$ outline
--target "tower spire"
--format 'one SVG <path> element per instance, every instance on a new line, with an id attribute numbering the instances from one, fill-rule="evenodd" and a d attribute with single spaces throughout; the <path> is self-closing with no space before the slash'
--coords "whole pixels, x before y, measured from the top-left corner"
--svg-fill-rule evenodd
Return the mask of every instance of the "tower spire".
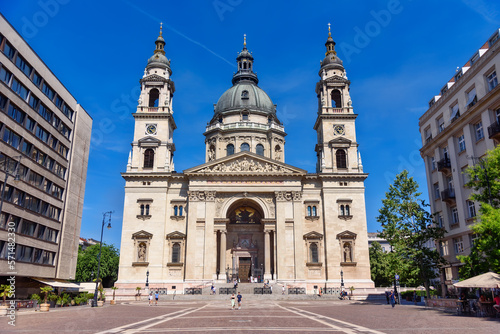
<path id="1" fill-rule="evenodd" d="M 246 49 L 246 34 L 244 34 L 244 40 L 243 49 Z"/>
<path id="2" fill-rule="evenodd" d="M 244 34 L 244 38 L 243 49 L 238 54 L 237 58 L 236 58 L 238 66 L 238 71 L 233 76 L 233 81 L 232 79 L 233 85 L 242 80 L 247 80 L 255 83 L 256 84 L 258 83 L 258 79 L 256 74 L 253 70 L 253 62 L 254 58 L 247 48 L 246 38 L 246 34 Z"/>
<path id="3" fill-rule="evenodd" d="M 159 53 L 163 55 L 165 55 L 164 47 L 165 45 L 165 41 L 162 36 L 162 21 L 160 24 L 160 32 L 158 37 L 156 41 L 155 40 L 156 48 L 153 54 L 157 54 Z"/>
<path id="4" fill-rule="evenodd" d="M 334 41 L 331 35 L 331 25 L 332 24 L 328 23 L 328 36 L 326 44 L 325 42 L 326 50 L 325 56 L 329 55 L 330 54 L 336 55 L 335 46 L 336 43 Z"/>

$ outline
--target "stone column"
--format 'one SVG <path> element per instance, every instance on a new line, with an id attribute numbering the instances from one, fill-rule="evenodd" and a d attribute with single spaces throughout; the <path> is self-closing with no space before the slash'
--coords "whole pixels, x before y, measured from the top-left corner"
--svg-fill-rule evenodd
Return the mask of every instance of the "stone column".
<path id="1" fill-rule="evenodd" d="M 264 279 L 271 279 L 270 266 L 270 251 L 271 253 L 270 244 L 270 231 L 268 230 L 264 230 L 265 235 L 264 250 L 265 258 Z"/>
<path id="2" fill-rule="evenodd" d="M 220 258 L 219 263 L 220 261 L 219 276 L 219 280 L 227 281 L 226 272 L 226 247 L 227 231 L 225 230 L 221 230 L 220 233 L 221 233 L 220 240 Z"/>

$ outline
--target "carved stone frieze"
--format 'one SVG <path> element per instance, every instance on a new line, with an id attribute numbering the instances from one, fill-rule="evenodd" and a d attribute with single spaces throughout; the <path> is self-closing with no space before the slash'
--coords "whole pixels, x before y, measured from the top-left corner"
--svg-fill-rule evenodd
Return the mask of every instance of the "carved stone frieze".
<path id="1" fill-rule="evenodd" d="M 251 158 L 243 157 L 243 158 L 231 162 L 227 164 L 225 163 L 221 163 L 213 166 L 209 166 L 202 169 L 198 172 L 204 173 L 217 172 L 249 172 L 278 173 L 282 173 L 289 174 L 294 172 L 290 169 L 277 164 L 267 163 L 260 162 Z"/>
<path id="2" fill-rule="evenodd" d="M 296 191 L 287 192 L 285 191 L 278 191 L 276 192 L 275 193 L 276 201 L 299 201 L 301 200 L 302 192 Z"/>
<path id="3" fill-rule="evenodd" d="M 205 193 L 205 197 L 206 201 L 215 201 L 216 191 L 206 191 Z"/>
<path id="4" fill-rule="evenodd" d="M 215 201 L 215 196 L 216 192 L 214 191 L 188 191 L 189 201 Z"/>

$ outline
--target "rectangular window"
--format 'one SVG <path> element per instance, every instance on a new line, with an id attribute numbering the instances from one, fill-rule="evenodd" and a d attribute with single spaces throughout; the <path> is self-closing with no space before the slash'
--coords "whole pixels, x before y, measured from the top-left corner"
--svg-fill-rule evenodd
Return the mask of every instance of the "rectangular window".
<path id="1" fill-rule="evenodd" d="M 27 155 L 29 156 L 32 148 L 32 144 L 28 142 L 25 140 L 24 142 L 23 140 L 22 148 L 22 152 Z"/>
<path id="2" fill-rule="evenodd" d="M 65 177 L 66 169 L 64 167 L 57 163 L 55 163 L 55 172 L 59 177 L 63 178 Z"/>
<path id="3" fill-rule="evenodd" d="M 463 241 L 462 237 L 458 237 L 453 239 L 455 251 L 455 254 L 460 254 L 464 252 Z"/>
<path id="4" fill-rule="evenodd" d="M 42 92 L 52 101 L 54 99 L 55 93 L 50 86 L 48 86 L 44 81 L 42 88 Z"/>
<path id="5" fill-rule="evenodd" d="M 5 107 L 7 103 L 8 99 L 2 94 L 0 94 L 0 109 L 5 110 Z"/>
<path id="6" fill-rule="evenodd" d="M 24 219 L 22 224 L 22 228 L 20 233 L 26 235 L 30 236 L 34 236 L 35 231 L 37 224 L 35 223 Z"/>
<path id="7" fill-rule="evenodd" d="M 437 121 L 438 127 L 438 131 L 440 134 L 443 130 L 444 132 L 444 120 L 441 116 Z"/>
<path id="8" fill-rule="evenodd" d="M 54 185 L 52 187 L 52 196 L 54 196 L 60 199 L 62 198 L 63 189 L 61 187 Z M 149 214 L 147 211 L 146 214 Z"/>
<path id="9" fill-rule="evenodd" d="M 11 60 L 13 60 L 15 53 L 16 50 L 15 49 L 10 43 L 6 41 L 5 44 L 4 49 L 3 51 L 6 56 Z"/>
<path id="10" fill-rule="evenodd" d="M 36 134 L 37 137 L 44 142 L 47 143 L 49 137 L 49 133 L 38 125 L 37 125 L 35 134 Z"/>
<path id="11" fill-rule="evenodd" d="M 62 110 L 65 115 L 66 115 L 71 121 L 73 117 L 73 113 L 74 113 L 72 109 L 71 109 L 65 102 Z"/>
<path id="12" fill-rule="evenodd" d="M 60 155 L 64 157 L 65 158 L 67 158 L 68 148 L 61 144 L 60 143 L 58 151 Z"/>
<path id="13" fill-rule="evenodd" d="M 61 97 L 59 96 L 56 97 L 56 101 L 55 103 L 57 107 L 57 108 L 61 109 L 63 104 L 63 101 Z"/>
<path id="14" fill-rule="evenodd" d="M 487 79 L 488 91 L 490 91 L 495 88 L 498 84 L 497 76 L 496 75 L 496 71 L 493 71 L 492 73 L 487 76 Z"/>
<path id="15" fill-rule="evenodd" d="M 28 179 L 28 182 L 32 185 L 40 188 L 43 184 L 43 176 L 42 176 L 35 172 L 31 171 L 30 171 Z"/>
<path id="16" fill-rule="evenodd" d="M 38 87 L 40 87 L 40 85 L 42 81 L 42 77 L 35 71 L 33 75 L 32 82 Z"/>
<path id="17" fill-rule="evenodd" d="M 20 109 L 14 105 L 12 104 L 10 104 L 8 110 L 8 115 L 12 118 L 17 122 L 23 124 L 26 114 Z"/>
<path id="18" fill-rule="evenodd" d="M 47 231 L 45 238 L 46 241 L 56 242 L 57 238 L 58 231 L 51 228 L 48 228 Z"/>
<path id="19" fill-rule="evenodd" d="M 465 141 L 463 133 L 462 135 L 458 137 L 458 140 L 459 152 L 461 152 L 465 151 L 466 147 L 465 146 Z"/>
<path id="20" fill-rule="evenodd" d="M 31 262 L 32 257 L 34 249 L 31 247 L 21 245 L 17 245 L 16 254 L 16 260 L 22 262 Z"/>
<path id="21" fill-rule="evenodd" d="M 445 242 L 441 241 L 440 243 L 439 241 L 439 251 L 441 256 L 443 256 L 447 255 L 446 249 L 446 245 Z"/>
<path id="22" fill-rule="evenodd" d="M 32 70 L 32 68 L 22 57 L 18 56 L 16 60 L 16 65 L 26 76 L 30 77 Z"/>
<path id="23" fill-rule="evenodd" d="M 45 234 L 46 228 L 47 227 L 43 225 L 39 225 L 38 227 L 37 238 L 39 239 L 43 239 Z"/>
<path id="24" fill-rule="evenodd" d="M 475 88 L 474 88 L 468 92 L 467 95 L 467 108 L 474 106 L 477 101 L 477 97 Z"/>
<path id="25" fill-rule="evenodd" d="M 3 141 L 7 143 L 16 149 L 18 150 L 21 139 L 22 138 L 11 130 L 7 128 L 5 128 L 3 136 Z"/>
<path id="26" fill-rule="evenodd" d="M 482 126 L 482 122 L 480 122 L 474 125 L 475 131 L 476 141 L 478 141 L 484 138 L 483 128 Z"/>
<path id="27" fill-rule="evenodd" d="M 440 184 L 436 183 L 432 186 L 434 186 L 434 199 L 436 200 L 440 198 L 440 194 L 439 185 Z"/>
<path id="28" fill-rule="evenodd" d="M 462 180 L 464 185 L 468 183 L 469 181 L 469 177 L 467 172 L 466 171 L 468 167 L 469 166 L 466 166 L 461 169 Z"/>
<path id="29" fill-rule="evenodd" d="M 449 159 L 448 148 L 449 147 L 444 147 L 442 150 L 443 158 L 445 159 Z"/>
<path id="30" fill-rule="evenodd" d="M 451 221 L 452 225 L 460 223 L 459 222 L 459 218 L 458 211 L 457 207 L 453 207 L 452 209 L 451 207 L 452 218 L 451 216 L 452 220 Z"/>
<path id="31" fill-rule="evenodd" d="M 458 103 L 457 103 L 452 107 L 451 108 L 451 113 L 450 122 L 454 122 L 455 120 L 459 118 L 460 114 Z"/>
<path id="32" fill-rule="evenodd" d="M 469 237 L 469 239 L 471 247 L 472 247 L 476 244 L 477 240 L 479 237 L 479 235 L 477 234 L 470 234 Z"/>
<path id="33" fill-rule="evenodd" d="M 38 112 L 42 117 L 50 123 L 52 118 L 53 113 L 45 106 L 44 105 L 40 103 L 39 105 Z"/>
<path id="34" fill-rule="evenodd" d="M 8 85 L 9 85 L 11 77 L 12 77 L 12 73 L 7 70 L 6 69 L 2 67 L 0 70 L 0 80 L 1 80 Z"/>
<path id="35" fill-rule="evenodd" d="M 432 171 L 436 170 L 436 164 L 435 157 L 431 157 L 431 169 Z"/>
<path id="36" fill-rule="evenodd" d="M 438 227 L 441 227 L 442 229 L 443 225 L 443 217 L 441 213 L 439 213 L 436 215 L 436 219 Z"/>
<path id="37" fill-rule="evenodd" d="M 70 138 L 70 132 L 69 128 L 65 126 L 65 125 L 61 123 L 60 127 L 59 128 L 59 132 L 68 139 Z"/>
<path id="38" fill-rule="evenodd" d="M 30 195 L 26 195 L 25 202 L 25 208 L 32 211 L 37 212 L 39 213 L 41 200 L 37 198 Z"/>
<path id="39" fill-rule="evenodd" d="M 42 259 L 42 264 L 51 265 L 53 265 L 54 258 L 54 254 L 56 253 L 47 251 L 44 250 L 43 252 Z"/>
<path id="40" fill-rule="evenodd" d="M 40 101 L 35 95 L 31 94 L 29 100 L 29 104 L 34 110 L 38 110 L 37 108 L 39 104 Z"/>
<path id="41" fill-rule="evenodd" d="M 26 87 L 19 82 L 15 77 L 12 82 L 12 87 L 11 85 L 12 90 L 18 94 L 23 100 L 26 100 L 28 95 L 28 91 Z"/>
<path id="42" fill-rule="evenodd" d="M 468 215 L 469 218 L 472 218 L 476 216 L 476 212 L 475 205 L 473 201 L 467 201 Z"/>
<path id="43" fill-rule="evenodd" d="M 25 128 L 31 132 L 33 132 L 35 126 L 35 122 L 32 118 L 28 116 L 26 119 L 25 126 Z"/>

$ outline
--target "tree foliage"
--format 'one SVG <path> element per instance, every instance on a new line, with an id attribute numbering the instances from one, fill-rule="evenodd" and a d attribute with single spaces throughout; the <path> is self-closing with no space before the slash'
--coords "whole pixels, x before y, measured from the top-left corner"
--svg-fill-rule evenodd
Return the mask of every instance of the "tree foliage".
<path id="1" fill-rule="evenodd" d="M 84 250 L 79 249 L 78 254 L 78 258 L 75 279 L 76 281 L 85 282 L 89 282 L 97 278 L 99 247 L 99 243 L 88 247 Z M 112 245 L 103 244 L 101 252 L 100 277 L 102 280 L 104 286 L 111 286 L 116 281 L 118 276 L 119 256 L 118 250 Z"/>
<path id="2" fill-rule="evenodd" d="M 489 151 L 485 159 L 473 167 L 467 169 L 470 181 L 465 185 L 475 191 L 470 198 L 480 203 L 479 216 L 476 217 L 476 224 L 471 226 L 471 230 L 477 235 L 469 255 L 461 256 L 456 257 L 464 264 L 460 269 L 460 277 L 466 279 L 489 271 L 500 272 L 500 147 L 497 147 L 493 150 Z"/>
<path id="3" fill-rule="evenodd" d="M 428 247 L 428 243 L 443 237 L 445 232 L 442 228 L 435 226 L 431 215 L 426 209 L 429 205 L 419 198 L 418 185 L 412 177 L 408 177 L 408 171 L 404 171 L 397 175 L 394 184 L 390 185 L 385 197 L 382 201 L 383 205 L 376 220 L 382 225 L 382 231 L 379 235 L 388 241 L 394 253 L 390 270 L 399 270 L 398 275 L 410 285 L 424 285 L 429 296 L 430 279 L 436 278 L 436 268 L 445 262 L 444 258 L 434 249 Z"/>
<path id="4" fill-rule="evenodd" d="M 371 274 L 371 278 L 374 282 L 376 287 L 383 286 L 391 286 L 391 273 L 389 267 L 389 253 L 385 253 L 382 249 L 381 245 L 377 242 L 373 242 L 369 249 L 370 262 Z"/>
<path id="5" fill-rule="evenodd" d="M 479 161 L 479 163 L 473 166 L 468 168 L 466 172 L 469 176 L 469 182 L 464 186 L 471 188 L 475 191 L 471 196 L 472 200 L 483 203 L 489 203 L 491 197 L 491 205 L 495 208 L 500 208 L 500 145 L 493 150 L 488 151 L 486 158 Z"/>

